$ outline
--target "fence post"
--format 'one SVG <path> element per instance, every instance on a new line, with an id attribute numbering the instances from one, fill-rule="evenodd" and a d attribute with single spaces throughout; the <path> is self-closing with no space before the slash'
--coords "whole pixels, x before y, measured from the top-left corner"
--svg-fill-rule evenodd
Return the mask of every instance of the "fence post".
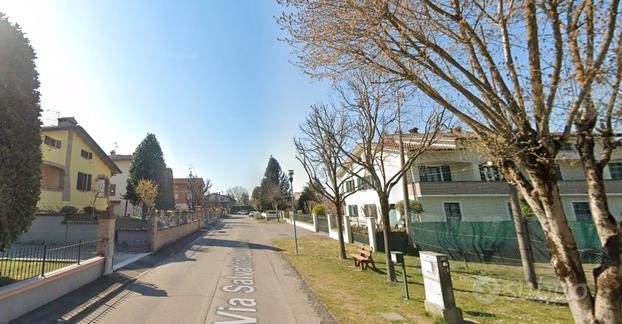
<path id="1" fill-rule="evenodd" d="M 369 244 L 373 251 L 377 251 L 376 232 L 376 219 L 373 217 L 368 217 L 366 218 L 367 222 L 368 234 L 369 240 Z"/>
<path id="2" fill-rule="evenodd" d="M 82 239 L 79 240 L 78 249 L 77 264 L 80 265 L 81 257 L 81 251 Z"/>
<path id="3" fill-rule="evenodd" d="M 155 213 L 151 212 L 150 222 L 151 222 L 149 227 L 150 249 L 151 251 L 155 251 L 156 247 L 157 236 L 158 228 L 157 226 L 158 222 L 158 217 L 157 213 Z"/>
<path id="4" fill-rule="evenodd" d="M 314 213 L 312 213 L 312 217 L 314 229 L 315 232 L 319 232 L 319 226 L 317 218 L 317 215 Z"/>
<path id="5" fill-rule="evenodd" d="M 45 275 L 45 268 L 47 256 L 47 252 L 48 248 L 47 243 L 44 243 L 44 249 L 42 263 L 41 272 L 41 276 L 44 277 Z"/>
<path id="6" fill-rule="evenodd" d="M 353 243 L 352 230 L 349 215 L 343 215 L 344 232 L 345 239 L 347 243 Z"/>
<path id="7" fill-rule="evenodd" d="M 97 228 L 97 255 L 105 257 L 104 274 L 105 275 L 112 273 L 113 269 L 114 241 L 114 236 L 116 219 L 113 206 L 109 204 L 106 213 L 98 215 L 97 220 L 98 225 Z"/>

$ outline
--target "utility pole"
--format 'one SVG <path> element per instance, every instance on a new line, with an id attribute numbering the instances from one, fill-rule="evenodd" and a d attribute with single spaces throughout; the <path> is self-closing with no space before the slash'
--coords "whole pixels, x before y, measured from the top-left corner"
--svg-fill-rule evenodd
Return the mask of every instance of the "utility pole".
<path id="1" fill-rule="evenodd" d="M 414 243 L 414 238 L 413 236 L 409 214 L 409 199 L 408 182 L 407 184 L 408 176 L 408 169 L 402 178 L 403 192 L 403 206 L 406 231 L 410 240 L 411 239 Z M 403 168 L 405 164 L 405 156 L 404 147 L 401 124 L 401 107 L 404 96 L 402 92 L 399 92 L 397 96 L 397 106 L 398 128 L 398 132 L 400 155 L 400 164 Z"/>

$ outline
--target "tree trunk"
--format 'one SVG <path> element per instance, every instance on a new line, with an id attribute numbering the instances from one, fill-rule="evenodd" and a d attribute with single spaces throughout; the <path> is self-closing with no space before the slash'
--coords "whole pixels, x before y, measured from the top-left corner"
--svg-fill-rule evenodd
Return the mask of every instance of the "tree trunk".
<path id="1" fill-rule="evenodd" d="M 342 203 L 338 200 L 335 205 L 336 207 L 337 225 L 339 244 L 339 258 L 345 260 L 346 258 L 346 254 L 344 238 L 343 231 L 343 212 L 341 207 Z"/>
<path id="2" fill-rule="evenodd" d="M 390 225 L 388 196 L 383 194 L 379 194 L 380 207 L 381 211 L 382 225 L 383 231 L 384 247 L 385 259 L 387 267 L 387 277 L 388 281 L 395 282 L 396 280 L 396 276 L 393 262 L 391 261 L 389 236 L 391 230 Z"/>
<path id="3" fill-rule="evenodd" d="M 555 175 L 550 166 L 544 165 L 535 165 L 530 167 L 528 171 L 535 191 L 532 196 L 519 185 L 519 189 L 534 211 L 540 222 L 552 254 L 551 263 L 563 289 L 570 309 L 576 323 L 595 323 L 595 318 L 592 312 L 594 304 L 581 263 L 575 239 L 569 226 L 563 207 Z"/>
<path id="4" fill-rule="evenodd" d="M 514 185 L 510 184 L 510 200 L 513 218 L 516 234 L 524 275 L 525 282 L 529 283 L 533 289 L 537 289 L 538 287 L 537 279 L 533 262 L 533 257 L 530 244 L 527 233 L 527 227 L 525 224 L 525 220 L 521 212 L 518 194 Z"/>
<path id="5" fill-rule="evenodd" d="M 594 269 L 593 273 L 596 285 L 596 291 L 594 305 L 594 317 L 601 323 L 622 323 L 621 305 L 622 297 L 622 235 L 614 217 L 610 213 L 603 176 L 603 167 L 596 162 L 594 152 L 594 138 L 581 131 L 578 142 L 578 149 L 585 174 L 591 214 L 603 247 L 600 267 Z"/>

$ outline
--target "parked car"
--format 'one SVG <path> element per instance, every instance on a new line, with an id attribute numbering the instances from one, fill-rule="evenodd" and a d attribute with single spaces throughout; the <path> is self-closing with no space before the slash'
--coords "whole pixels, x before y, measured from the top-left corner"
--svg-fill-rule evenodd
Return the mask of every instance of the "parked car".
<path id="1" fill-rule="evenodd" d="M 246 215 L 250 212 L 247 210 L 239 210 L 238 213 L 240 215 Z"/>
<path id="2" fill-rule="evenodd" d="M 251 217 L 255 218 L 256 214 L 256 211 L 250 211 L 249 213 L 249 217 Z"/>

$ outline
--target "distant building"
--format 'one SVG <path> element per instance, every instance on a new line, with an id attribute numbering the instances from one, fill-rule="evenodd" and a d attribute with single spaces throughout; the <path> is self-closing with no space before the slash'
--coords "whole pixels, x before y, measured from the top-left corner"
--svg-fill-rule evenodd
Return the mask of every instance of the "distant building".
<path id="1" fill-rule="evenodd" d="M 189 210 L 193 197 L 192 191 L 190 187 L 191 178 L 175 178 L 173 182 L 174 182 L 174 186 L 175 208 L 178 210 Z M 205 184 L 203 178 L 194 178 L 191 180 L 199 181 L 199 187 L 203 188 Z"/>
<path id="2" fill-rule="evenodd" d="M 223 195 L 222 195 L 218 193 L 211 193 L 206 196 L 206 203 L 208 208 L 221 208 L 228 209 L 233 206 L 235 206 L 236 201 L 231 196 Z"/>
<path id="3" fill-rule="evenodd" d="M 120 169 L 91 137 L 77 122 L 73 117 L 58 118 L 57 126 L 42 127 L 41 132 L 42 143 L 41 147 L 42 155 L 42 166 L 41 195 L 37 207 L 42 210 L 57 210 L 65 206 L 71 206 L 81 209 L 94 204 L 97 209 L 103 210 L 107 207 L 110 194 L 110 180 L 113 175 L 121 173 Z"/>

